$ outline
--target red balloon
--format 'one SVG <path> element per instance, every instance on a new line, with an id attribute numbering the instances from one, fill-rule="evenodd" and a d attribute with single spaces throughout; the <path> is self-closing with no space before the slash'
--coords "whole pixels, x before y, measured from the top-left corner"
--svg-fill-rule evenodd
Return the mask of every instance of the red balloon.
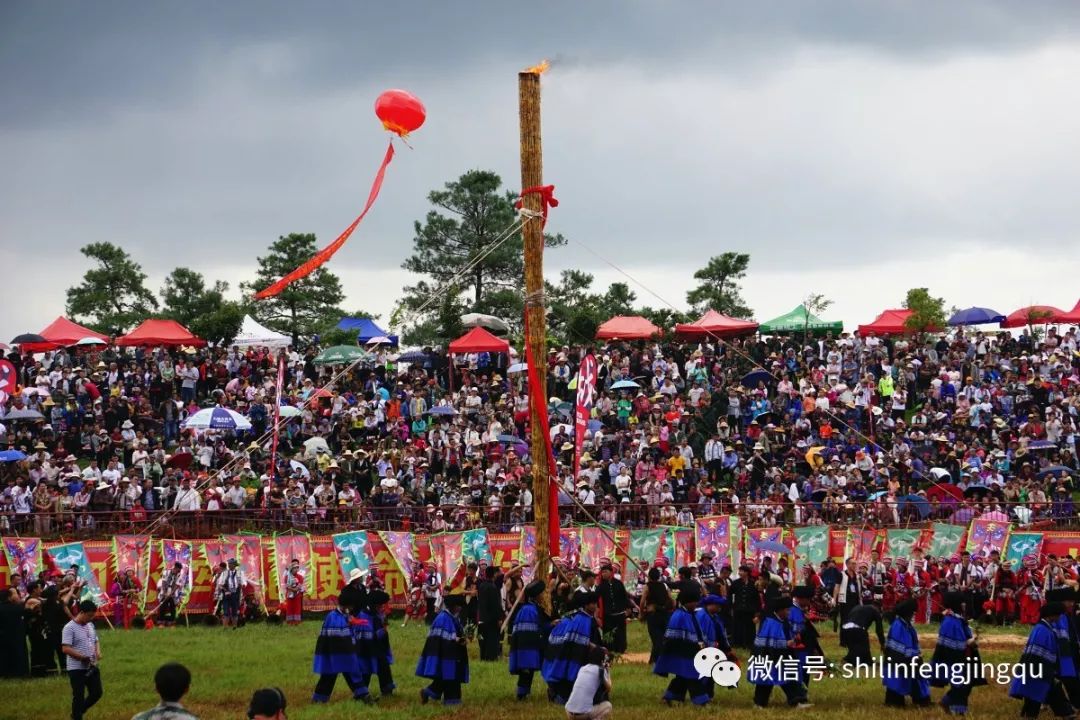
<path id="1" fill-rule="evenodd" d="M 377 99 L 375 105 L 375 113 L 382 122 L 384 128 L 401 136 L 405 136 L 421 127 L 426 119 L 426 110 L 422 102 L 412 94 L 400 89 L 393 89 L 383 92 Z"/>

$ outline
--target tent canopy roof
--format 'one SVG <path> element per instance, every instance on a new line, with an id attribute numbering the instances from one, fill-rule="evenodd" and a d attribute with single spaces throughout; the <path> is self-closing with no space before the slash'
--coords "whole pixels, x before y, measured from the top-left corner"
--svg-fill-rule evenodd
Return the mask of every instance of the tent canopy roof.
<path id="1" fill-rule="evenodd" d="M 890 309 L 881 312 L 872 323 L 858 326 L 858 334 L 864 337 L 871 334 L 876 335 L 900 335 L 909 334 L 913 332 L 906 324 L 907 319 L 912 316 L 913 311 L 906 309 Z M 933 331 L 937 331 L 941 328 L 927 329 Z"/>
<path id="2" fill-rule="evenodd" d="M 804 304 L 800 304 L 790 312 L 761 324 L 760 331 L 765 334 L 773 334 L 796 333 L 806 331 L 820 333 L 829 331 L 838 332 L 843 331 L 843 323 L 839 321 L 825 321 L 808 312 Z"/>
<path id="3" fill-rule="evenodd" d="M 709 310 L 695 322 L 678 324 L 675 329 L 676 333 L 689 336 L 701 336 L 710 335 L 720 337 L 731 337 L 751 334 L 757 330 L 759 326 L 756 322 L 729 317 L 714 310 Z"/>
<path id="4" fill-rule="evenodd" d="M 1071 311 L 1062 314 L 1059 318 L 1059 322 L 1069 324 L 1080 324 L 1080 301 L 1078 301 Z"/>
<path id="5" fill-rule="evenodd" d="M 375 323 L 371 318 L 351 318 L 347 317 L 340 320 L 336 327 L 342 330 L 353 330 L 357 331 L 358 335 L 357 339 L 360 344 L 365 344 L 372 339 L 378 337 L 385 337 L 390 340 L 392 346 L 398 347 L 398 336 L 389 334 Z"/>
<path id="6" fill-rule="evenodd" d="M 460 354 L 477 352 L 509 352 L 509 343 L 495 336 L 482 327 L 474 327 L 461 337 L 449 344 L 449 353 Z"/>
<path id="7" fill-rule="evenodd" d="M 41 352 L 75 344 L 80 340 L 89 337 L 97 338 L 106 342 L 111 341 L 108 336 L 79 325 L 61 315 L 38 334 L 45 338 L 49 342 L 43 343 L 27 343 L 22 346 L 22 351 Z"/>
<path id="8" fill-rule="evenodd" d="M 205 341 L 195 336 L 186 328 L 174 320 L 162 319 L 148 319 L 129 333 L 117 339 L 116 344 L 120 346 L 188 346 L 201 347 L 206 345 Z"/>
<path id="9" fill-rule="evenodd" d="M 1034 325 L 1052 324 L 1059 322 L 1061 317 L 1067 314 L 1055 307 L 1044 305 L 1034 305 L 1018 309 L 1009 315 L 1000 324 L 1002 328 L 1019 328 Z"/>
<path id="10" fill-rule="evenodd" d="M 596 334 L 596 339 L 647 339 L 662 334 L 662 330 L 642 316 L 616 316 L 600 325 Z"/>
<path id="11" fill-rule="evenodd" d="M 266 328 L 249 315 L 245 315 L 240 329 L 232 344 L 243 347 L 256 346 L 264 346 L 274 348 L 286 347 L 291 344 L 291 338 L 285 335 Z"/>

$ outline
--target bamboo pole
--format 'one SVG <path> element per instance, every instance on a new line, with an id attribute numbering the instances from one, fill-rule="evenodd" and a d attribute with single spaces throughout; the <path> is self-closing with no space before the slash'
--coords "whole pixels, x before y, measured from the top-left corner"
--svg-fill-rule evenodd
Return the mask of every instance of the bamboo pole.
<path id="1" fill-rule="evenodd" d="M 528 330 L 524 345 L 529 360 L 536 368 L 540 387 L 533 390 L 533 397 L 546 399 L 546 322 L 543 295 L 543 225 L 539 215 L 543 210 L 541 197 L 535 193 L 522 196 L 522 208 L 535 214 L 523 224 L 524 256 L 525 307 Z M 548 530 L 548 508 L 550 488 L 549 459 L 545 450 L 548 427 L 547 407 L 534 401 L 530 406 L 530 420 L 533 487 L 533 512 L 536 542 L 535 557 L 536 576 L 546 581 L 550 565 L 550 542 Z M 540 101 L 540 73 L 532 71 L 519 72 L 520 161 L 522 189 L 543 185 Z M 544 611 L 551 613 L 550 588 L 537 599 Z"/>

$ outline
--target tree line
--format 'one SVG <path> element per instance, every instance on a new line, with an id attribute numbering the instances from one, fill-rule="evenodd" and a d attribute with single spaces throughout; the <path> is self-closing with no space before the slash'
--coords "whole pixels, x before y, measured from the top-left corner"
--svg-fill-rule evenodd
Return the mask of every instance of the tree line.
<path id="1" fill-rule="evenodd" d="M 120 335 L 147 317 L 172 318 L 209 342 L 228 343 L 234 338 L 246 313 L 268 327 L 291 336 L 295 342 L 318 335 L 323 343 L 353 343 L 353 334 L 335 329 L 338 321 L 345 315 L 372 317 L 364 311 L 343 311 L 344 292 L 339 277 L 323 266 L 269 300 L 253 301 L 251 296 L 310 258 L 320 248 L 313 233 L 293 233 L 279 237 L 257 261 L 254 280 L 240 284 L 242 298 L 237 301 L 225 299 L 230 285 L 222 280 L 208 281 L 202 274 L 184 266 L 173 269 L 156 295 L 146 287 L 147 274 L 124 249 L 107 242 L 89 244 L 80 251 L 93 263 L 80 284 L 67 290 L 68 316 L 101 332 Z M 392 327 L 401 329 L 407 345 L 445 344 L 462 333 L 460 317 L 469 311 L 493 315 L 510 323 L 513 335 L 520 335 L 524 308 L 523 285 L 523 239 L 517 218 L 515 193 L 504 188 L 500 177 L 492 171 L 472 170 L 428 194 L 431 210 L 413 225 L 413 249 L 401 267 L 419 277 L 415 283 L 405 286 L 389 320 Z M 750 266 L 750 254 L 724 251 L 692 274 L 694 284 L 685 294 L 688 311 L 638 305 L 637 296 L 626 283 L 613 283 L 603 290 L 594 288 L 594 275 L 578 270 L 564 270 L 556 281 L 544 282 L 551 341 L 570 344 L 591 341 L 600 323 L 615 315 L 641 315 L 664 329 L 695 318 L 709 309 L 740 319 L 753 319 L 753 312 L 742 296 L 741 284 Z M 945 326 L 944 301 L 931 296 L 924 287 L 910 290 L 903 306 L 914 310 L 909 326 L 916 331 Z M 831 303 L 818 293 L 806 298 L 810 312 L 822 311 Z M 559 234 L 544 236 L 549 249 L 565 246 L 567 239 Z"/>

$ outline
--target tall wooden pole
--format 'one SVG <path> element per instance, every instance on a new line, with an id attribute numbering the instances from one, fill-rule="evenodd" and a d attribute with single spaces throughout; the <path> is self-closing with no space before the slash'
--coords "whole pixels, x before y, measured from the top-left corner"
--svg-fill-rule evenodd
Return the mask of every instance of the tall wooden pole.
<path id="1" fill-rule="evenodd" d="M 543 209 L 541 196 L 535 193 L 522 196 L 523 208 L 536 214 L 523 224 L 524 256 L 525 308 L 528 329 L 525 345 L 528 361 L 535 364 L 540 387 L 530 392 L 532 397 L 546 400 L 546 321 L 543 294 L 543 225 L 540 215 Z M 549 460 L 546 448 L 548 426 L 547 407 L 536 402 L 530 402 L 530 417 L 533 490 L 533 510 L 535 529 L 535 575 L 546 581 L 550 566 L 550 541 L 548 529 L 548 512 L 550 487 Z M 523 71 L 519 76 L 520 156 L 522 189 L 543 185 L 540 102 L 541 88 L 539 72 Z M 540 601 L 550 613 L 550 596 L 547 590 Z"/>

